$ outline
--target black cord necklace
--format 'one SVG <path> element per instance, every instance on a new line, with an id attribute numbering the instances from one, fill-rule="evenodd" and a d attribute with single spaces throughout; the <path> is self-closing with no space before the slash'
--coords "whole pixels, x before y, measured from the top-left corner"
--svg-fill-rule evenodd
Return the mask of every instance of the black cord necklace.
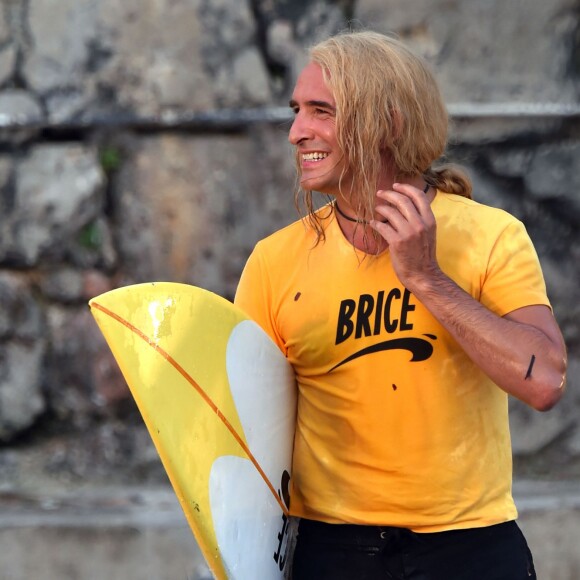
<path id="1" fill-rule="evenodd" d="M 347 215 L 341 210 L 339 206 L 337 201 L 335 201 L 334 206 L 338 213 L 344 218 L 349 221 L 360 224 L 367 225 L 370 223 L 368 221 L 361 218 L 354 218 Z M 429 183 L 426 183 L 422 193 L 427 193 L 430 187 Z"/>

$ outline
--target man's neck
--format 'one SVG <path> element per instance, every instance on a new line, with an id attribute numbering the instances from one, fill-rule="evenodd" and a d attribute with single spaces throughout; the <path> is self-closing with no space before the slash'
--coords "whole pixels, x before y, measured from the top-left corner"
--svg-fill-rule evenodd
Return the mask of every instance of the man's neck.
<path id="1" fill-rule="evenodd" d="M 388 244 L 382 237 L 378 237 L 373 229 L 368 222 L 370 218 L 367 216 L 358 216 L 353 206 L 345 196 L 338 196 L 335 202 L 335 213 L 337 221 L 344 236 L 353 246 L 359 250 L 372 255 L 376 255 L 382 252 L 388 248 Z M 401 182 L 407 183 L 419 189 L 425 189 L 425 182 L 421 175 L 413 178 L 401 179 Z M 391 177 L 384 175 L 379 184 L 377 190 L 386 190 L 391 189 L 393 182 Z M 435 196 L 435 189 L 430 187 L 426 194 L 430 204 Z M 375 213 L 373 219 L 384 219 L 380 215 Z"/>
<path id="2" fill-rule="evenodd" d="M 372 255 L 377 255 L 387 249 L 388 245 L 384 239 L 378 236 L 371 226 L 365 221 L 352 221 L 342 216 L 337 210 L 336 201 L 335 203 L 335 216 L 342 233 L 347 241 L 357 249 L 365 253 Z"/>

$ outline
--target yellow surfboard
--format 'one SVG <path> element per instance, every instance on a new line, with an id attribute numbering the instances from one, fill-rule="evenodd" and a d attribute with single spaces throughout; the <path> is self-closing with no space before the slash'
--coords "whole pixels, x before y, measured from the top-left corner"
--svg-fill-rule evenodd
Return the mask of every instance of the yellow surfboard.
<path id="1" fill-rule="evenodd" d="M 129 386 L 195 537 L 214 576 L 221 580 L 278 580 L 285 577 L 294 539 L 288 511 L 289 501 L 288 491 L 296 410 L 296 385 L 292 368 L 277 347 L 260 327 L 230 302 L 208 291 L 189 285 L 170 283 L 148 283 L 129 286 L 108 292 L 89 301 L 91 310 Z"/>

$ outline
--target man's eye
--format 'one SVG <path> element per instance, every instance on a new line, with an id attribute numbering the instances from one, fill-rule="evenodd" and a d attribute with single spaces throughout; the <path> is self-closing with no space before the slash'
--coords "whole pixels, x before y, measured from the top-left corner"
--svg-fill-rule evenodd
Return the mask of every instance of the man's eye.
<path id="1" fill-rule="evenodd" d="M 297 107 L 291 107 L 291 110 L 294 115 L 297 115 L 299 111 L 299 108 Z"/>

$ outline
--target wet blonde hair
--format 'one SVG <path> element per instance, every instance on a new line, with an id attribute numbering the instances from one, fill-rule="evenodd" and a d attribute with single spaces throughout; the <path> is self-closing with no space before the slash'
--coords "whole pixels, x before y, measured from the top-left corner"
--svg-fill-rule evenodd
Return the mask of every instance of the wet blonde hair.
<path id="1" fill-rule="evenodd" d="M 433 167 L 433 163 L 443 155 L 447 144 L 448 116 L 438 85 L 426 62 L 398 40 L 375 32 L 343 32 L 310 48 L 310 61 L 320 65 L 326 82 L 336 102 L 336 128 L 338 144 L 347 157 L 347 164 L 352 174 L 356 197 L 348 200 L 358 216 L 373 216 L 377 183 L 386 152 L 392 161 L 398 180 L 421 175 L 428 184 L 445 192 L 471 197 L 472 185 L 466 173 L 458 167 L 450 164 Z M 325 237 L 320 221 L 313 211 L 312 192 L 297 189 L 297 201 L 302 194 L 306 208 L 312 217 L 311 222 L 320 236 Z"/>

